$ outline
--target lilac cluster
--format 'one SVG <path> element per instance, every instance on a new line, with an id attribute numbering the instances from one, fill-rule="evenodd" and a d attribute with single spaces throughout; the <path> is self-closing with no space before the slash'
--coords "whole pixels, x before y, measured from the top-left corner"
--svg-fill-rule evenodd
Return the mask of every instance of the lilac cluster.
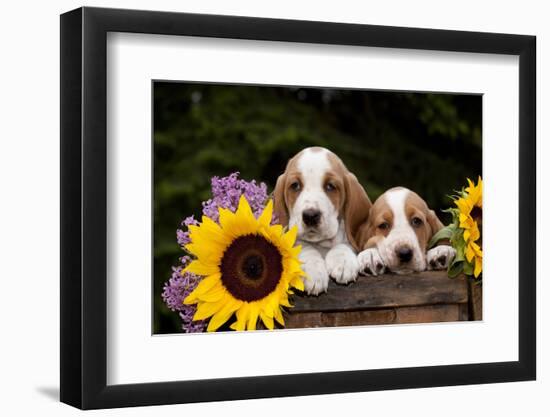
<path id="1" fill-rule="evenodd" d="M 183 256 L 180 260 L 180 265 L 176 267 L 172 267 L 172 275 L 168 282 L 165 283 L 162 295 L 163 300 L 172 311 L 177 311 L 182 321 L 182 329 L 188 333 L 204 332 L 207 325 L 207 321 L 193 321 L 193 317 L 196 311 L 196 305 L 189 305 L 183 304 L 183 300 L 196 288 L 202 277 L 189 273 L 182 273 L 182 271 L 191 260 L 188 256 Z"/>
<path id="2" fill-rule="evenodd" d="M 189 232 L 188 230 L 177 229 L 176 234 L 178 244 L 182 247 L 183 247 L 192 241 L 190 239 L 189 236 Z M 184 219 L 181 224 L 182 226 L 186 226 L 186 229 L 190 225 L 198 225 L 199 223 L 198 221 L 194 219 L 194 215 L 192 215 Z"/>
<path id="3" fill-rule="evenodd" d="M 268 200 L 267 187 L 265 183 L 257 184 L 255 180 L 249 182 L 238 178 L 240 173 L 236 172 L 224 177 L 213 177 L 211 181 L 212 198 L 202 204 L 202 214 L 217 222 L 219 218 L 218 208 L 226 208 L 236 212 L 241 195 L 245 196 L 255 216 L 258 217 L 263 211 Z M 172 267 L 172 276 L 165 284 L 162 295 L 163 300 L 170 309 L 178 312 L 182 321 L 182 329 L 188 333 L 205 331 L 207 324 L 207 320 L 201 321 L 193 321 L 193 317 L 196 311 L 196 305 L 184 305 L 183 301 L 196 287 L 203 277 L 188 273 L 182 274 L 182 271 L 191 260 L 190 256 L 183 256 L 180 260 L 180 265 Z M 181 226 L 186 226 L 176 231 L 177 242 L 182 248 L 190 242 L 188 226 L 200 224 L 192 215 L 182 221 Z M 275 215 L 271 222 L 276 222 Z"/>
<path id="4" fill-rule="evenodd" d="M 255 180 L 247 181 L 238 178 L 240 173 L 236 172 L 224 177 L 220 178 L 216 176 L 212 178 L 211 183 L 213 197 L 207 201 L 203 203 L 203 214 L 208 217 L 217 222 L 219 217 L 218 208 L 227 208 L 234 212 L 237 208 L 241 195 L 244 195 L 249 203 L 252 210 L 257 218 L 262 212 L 268 199 L 267 188 L 266 183 L 257 184 Z"/>

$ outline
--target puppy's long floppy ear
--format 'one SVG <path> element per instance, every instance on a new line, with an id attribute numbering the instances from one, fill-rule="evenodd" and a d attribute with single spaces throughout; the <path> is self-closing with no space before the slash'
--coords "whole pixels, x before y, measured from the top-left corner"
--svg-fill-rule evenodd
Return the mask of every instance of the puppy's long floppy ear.
<path id="1" fill-rule="evenodd" d="M 284 173 L 278 177 L 275 188 L 273 194 L 274 213 L 275 213 L 281 225 L 286 226 L 288 225 L 288 213 L 285 198 L 285 194 L 286 174 Z"/>
<path id="2" fill-rule="evenodd" d="M 354 174 L 348 172 L 345 174 L 344 179 L 346 195 L 346 199 L 344 207 L 344 219 L 346 232 L 348 240 L 353 247 L 357 251 L 361 250 L 358 238 L 360 230 L 367 221 L 370 209 L 372 205 L 368 196 L 364 189 L 358 181 Z"/>
<path id="3" fill-rule="evenodd" d="M 434 210 L 428 209 L 427 221 L 430 227 L 431 231 L 428 241 L 440 230 L 444 227 L 444 226 L 435 213 Z M 438 245 L 443 244 L 449 244 L 449 240 L 442 240 L 437 243 Z"/>
<path id="4" fill-rule="evenodd" d="M 357 233 L 356 234 L 356 239 L 357 247 L 356 249 L 358 253 L 370 247 L 376 246 L 372 239 L 374 235 L 372 226 L 370 221 L 366 221 L 360 225 Z"/>

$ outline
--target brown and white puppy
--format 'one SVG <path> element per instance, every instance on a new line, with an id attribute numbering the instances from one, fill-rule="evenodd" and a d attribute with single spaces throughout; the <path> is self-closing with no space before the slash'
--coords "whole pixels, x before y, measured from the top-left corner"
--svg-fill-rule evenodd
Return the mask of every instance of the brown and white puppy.
<path id="1" fill-rule="evenodd" d="M 457 253 L 451 246 L 445 245 L 437 246 L 427 251 L 427 245 L 434 234 L 441 229 L 443 225 L 433 210 L 429 209 L 425 201 L 414 192 L 402 187 L 396 187 L 387 191 L 376 200 L 371 208 L 368 220 L 360 229 L 358 239 L 361 251 L 358 256 L 361 272 L 372 275 L 382 274 L 386 269 L 399 274 L 422 271 L 428 269 L 445 269 Z"/>
<path id="2" fill-rule="evenodd" d="M 327 149 L 319 147 L 311 147 L 303 150 L 289 160 L 284 173 L 278 178 L 274 192 L 274 210 L 282 225 L 298 226 L 298 243 L 303 245 L 300 258 L 304 270 L 309 277 L 304 279 L 305 290 L 309 294 L 317 295 L 328 290 L 329 275 L 339 283 L 347 283 L 356 279 L 359 271 L 359 265 L 356 254 L 357 246 L 355 238 L 359 228 L 367 219 L 371 203 L 365 191 L 353 174 L 349 172 L 339 157 Z"/>

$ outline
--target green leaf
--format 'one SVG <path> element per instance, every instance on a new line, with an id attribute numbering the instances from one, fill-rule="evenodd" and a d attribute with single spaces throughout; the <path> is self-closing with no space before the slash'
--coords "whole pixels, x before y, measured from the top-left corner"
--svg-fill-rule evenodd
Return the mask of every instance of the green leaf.
<path id="1" fill-rule="evenodd" d="M 465 261 L 463 266 L 463 270 L 466 275 L 473 275 L 474 269 L 472 264 L 466 261 Z"/>
<path id="2" fill-rule="evenodd" d="M 464 259 L 464 254 L 466 247 L 466 243 L 464 240 L 463 233 L 463 229 L 457 227 L 456 229 L 456 233 L 454 233 L 451 239 L 451 244 L 457 251 L 461 253 L 462 257 L 461 259 Z"/>
<path id="3" fill-rule="evenodd" d="M 461 241 L 463 242 L 458 241 L 456 242 L 452 242 L 452 246 L 455 248 L 456 252 L 455 261 L 465 261 L 465 244 L 463 240 Z"/>
<path id="4" fill-rule="evenodd" d="M 464 261 L 456 261 L 456 260 L 449 266 L 448 271 L 448 275 L 450 278 L 454 278 L 460 274 L 463 271 Z"/>
<path id="5" fill-rule="evenodd" d="M 432 238 L 429 243 L 428 248 L 432 248 L 437 242 L 444 239 L 448 239 L 450 240 L 452 236 L 456 229 L 455 224 L 451 224 L 447 226 L 438 231 Z"/>

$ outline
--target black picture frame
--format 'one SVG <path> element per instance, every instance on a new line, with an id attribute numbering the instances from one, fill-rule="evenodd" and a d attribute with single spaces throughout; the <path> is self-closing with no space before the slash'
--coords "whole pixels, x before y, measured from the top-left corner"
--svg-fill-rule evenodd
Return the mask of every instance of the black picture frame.
<path id="1" fill-rule="evenodd" d="M 532 36 L 287 20 L 84 7 L 61 15 L 61 359 L 61 401 L 79 408 L 86 409 L 337 393 L 532 380 L 536 378 L 536 131 L 536 38 Z M 106 252 L 107 236 L 106 49 L 107 32 L 122 32 L 294 42 L 514 55 L 519 56 L 519 295 L 519 361 L 506 362 L 266 376 L 119 385 L 107 386 L 107 313 Z"/>

